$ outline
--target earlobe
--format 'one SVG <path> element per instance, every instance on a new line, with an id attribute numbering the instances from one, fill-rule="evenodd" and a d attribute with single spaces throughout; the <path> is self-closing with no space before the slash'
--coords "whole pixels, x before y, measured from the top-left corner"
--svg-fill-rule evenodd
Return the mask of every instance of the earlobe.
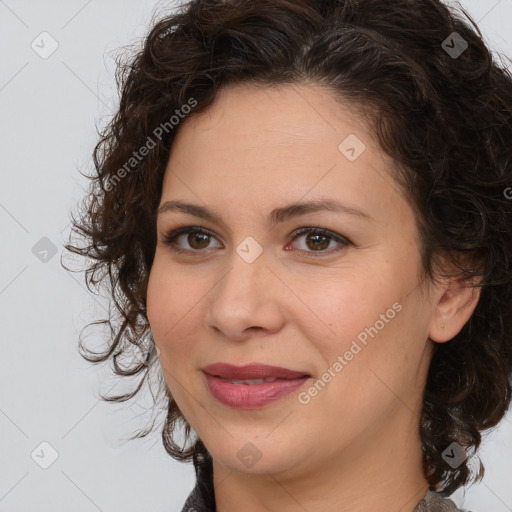
<path id="1" fill-rule="evenodd" d="M 458 334 L 463 327 L 469 320 L 479 301 L 481 288 L 473 285 L 474 279 L 469 282 L 464 282 L 454 279 L 445 290 L 437 303 L 431 323 L 429 331 L 429 338 L 435 342 L 439 343 L 443 343 L 450 340 Z"/>

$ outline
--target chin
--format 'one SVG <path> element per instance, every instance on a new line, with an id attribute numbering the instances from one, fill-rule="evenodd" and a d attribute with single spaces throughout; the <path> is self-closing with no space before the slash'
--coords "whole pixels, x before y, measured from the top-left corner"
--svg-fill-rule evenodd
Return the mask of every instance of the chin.
<path id="1" fill-rule="evenodd" d="M 292 443 L 288 446 L 281 443 L 265 438 L 271 430 L 269 430 L 263 435 L 261 440 L 251 438 L 250 433 L 246 430 L 244 435 L 238 437 L 230 437 L 229 441 L 210 449 L 210 444 L 206 445 L 214 460 L 231 471 L 255 475 L 261 475 L 285 473 L 298 467 L 306 454 L 302 452 L 304 445 Z M 300 452 L 296 447 L 300 445 Z"/>

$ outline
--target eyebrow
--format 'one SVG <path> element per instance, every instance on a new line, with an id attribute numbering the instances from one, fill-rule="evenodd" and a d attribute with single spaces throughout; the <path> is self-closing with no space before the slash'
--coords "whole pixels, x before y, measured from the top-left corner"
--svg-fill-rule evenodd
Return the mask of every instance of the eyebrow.
<path id="1" fill-rule="evenodd" d="M 319 199 L 310 201 L 293 203 L 285 206 L 276 208 L 271 211 L 268 217 L 268 222 L 270 226 L 274 226 L 294 217 L 326 210 L 338 213 L 355 216 L 367 220 L 375 220 L 367 213 L 355 206 L 345 204 L 333 199 Z M 195 216 L 225 226 L 225 224 L 220 215 L 204 206 L 175 200 L 165 202 L 157 211 L 158 214 L 177 211 Z"/>

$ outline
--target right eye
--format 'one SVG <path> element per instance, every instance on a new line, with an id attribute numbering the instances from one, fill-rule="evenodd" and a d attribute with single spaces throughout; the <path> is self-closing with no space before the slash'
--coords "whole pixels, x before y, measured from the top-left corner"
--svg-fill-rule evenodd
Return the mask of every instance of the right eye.
<path id="1" fill-rule="evenodd" d="M 214 235 L 209 231 L 203 228 L 196 226 L 186 226 L 171 231 L 164 236 L 164 244 L 170 246 L 176 253 L 188 253 L 190 254 L 204 252 Z M 190 248 L 183 248 L 178 245 L 180 238 L 184 239 L 188 243 Z M 189 235 L 186 238 L 185 235 Z"/>

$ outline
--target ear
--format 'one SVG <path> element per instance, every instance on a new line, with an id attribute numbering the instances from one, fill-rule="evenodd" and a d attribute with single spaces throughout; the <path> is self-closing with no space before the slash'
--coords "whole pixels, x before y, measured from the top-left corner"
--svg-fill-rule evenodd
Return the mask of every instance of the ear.
<path id="1" fill-rule="evenodd" d="M 479 300 L 480 296 L 481 288 L 472 286 L 476 282 L 476 278 L 464 281 L 461 277 L 454 276 L 445 281 L 438 288 L 438 292 L 435 296 L 437 301 L 434 305 L 434 311 L 430 325 L 429 334 L 430 339 L 435 342 L 442 343 L 450 340 L 457 335 L 470 318 Z"/>

